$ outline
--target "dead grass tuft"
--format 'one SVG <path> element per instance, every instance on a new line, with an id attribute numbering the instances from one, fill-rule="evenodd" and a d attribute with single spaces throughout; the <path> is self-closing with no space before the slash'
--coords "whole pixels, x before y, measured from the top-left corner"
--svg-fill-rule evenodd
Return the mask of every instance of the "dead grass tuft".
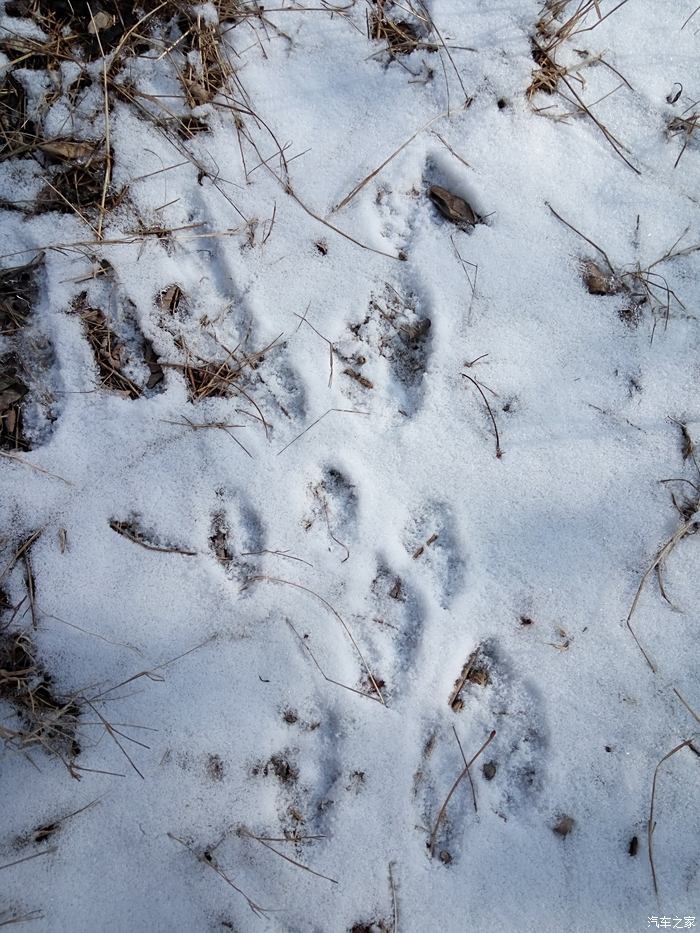
<path id="1" fill-rule="evenodd" d="M 15 451 L 26 451 L 31 449 L 31 445 L 24 431 L 24 407 L 29 388 L 25 379 L 20 362 L 16 356 L 11 353 L 0 360 L 0 448 Z"/>
<path id="2" fill-rule="evenodd" d="M 92 349 L 99 373 L 101 385 L 109 390 L 123 394 L 132 399 L 139 398 L 142 394 L 142 389 L 122 372 L 125 361 L 125 347 L 111 329 L 105 315 L 100 309 L 84 307 L 79 312 L 86 337 Z"/>
<path id="3" fill-rule="evenodd" d="M 38 289 L 36 278 L 37 271 L 43 259 L 41 252 L 30 262 L 24 265 L 0 271 L 0 336 L 11 336 L 26 324 L 36 298 Z"/>
<path id="4" fill-rule="evenodd" d="M 371 40 L 383 42 L 391 58 L 401 55 L 408 55 L 420 48 L 436 52 L 439 46 L 425 41 L 430 32 L 429 22 L 421 11 L 417 10 L 409 3 L 405 5 L 396 3 L 391 0 L 371 0 L 367 14 L 367 35 Z"/>
<path id="5" fill-rule="evenodd" d="M 682 140 L 682 145 L 673 167 L 677 167 L 686 149 L 693 139 L 696 132 L 700 127 L 700 111 L 693 109 L 694 104 L 681 114 L 672 118 L 668 124 L 668 132 L 671 137 L 676 137 L 680 136 Z"/>
<path id="6" fill-rule="evenodd" d="M 0 727 L 0 738 L 11 747 L 23 749 L 41 745 L 47 752 L 71 763 L 81 751 L 75 736 L 81 711 L 74 697 L 63 698 L 54 692 L 51 675 L 36 658 L 36 651 L 32 638 L 24 631 L 0 633 L 0 699 L 9 705 L 16 717 L 15 722 L 5 720 Z"/>

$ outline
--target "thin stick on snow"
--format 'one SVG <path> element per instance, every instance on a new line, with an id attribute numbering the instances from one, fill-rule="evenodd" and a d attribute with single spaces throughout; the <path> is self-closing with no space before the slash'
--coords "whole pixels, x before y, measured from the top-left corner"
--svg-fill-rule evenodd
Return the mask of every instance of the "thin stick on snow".
<path id="1" fill-rule="evenodd" d="M 337 880 L 316 871 L 296 860 L 279 851 L 262 838 L 252 833 L 245 827 L 239 828 L 239 834 L 256 841 L 286 861 L 293 865 L 306 871 L 315 876 L 328 881 L 334 884 L 339 884 Z"/>
<path id="2" fill-rule="evenodd" d="M 290 586 L 311 595 L 322 603 L 340 623 L 349 638 L 363 665 L 373 688 L 377 693 L 382 704 L 386 706 L 382 693 L 362 652 L 347 624 L 333 606 L 319 594 L 307 587 L 289 580 L 262 575 L 248 578 L 241 588 L 241 592 L 253 583 L 262 582 L 273 583 Z"/>
<path id="3" fill-rule="evenodd" d="M 53 847 L 13 861 L 0 866 L 0 871 L 28 861 L 32 860 L 41 856 L 53 854 L 57 851 L 58 846 L 53 846 Z"/>
<path id="4" fill-rule="evenodd" d="M 660 760 L 656 766 L 653 777 L 649 819 L 647 828 L 648 846 L 648 855 L 652 876 L 654 892 L 658 898 L 658 888 L 657 879 L 653 854 L 653 836 L 656 826 L 654 819 L 654 811 L 656 788 L 658 772 L 662 764 L 684 747 L 691 745 L 692 739 L 687 739 L 675 747 Z"/>
<path id="5" fill-rule="evenodd" d="M 313 422 L 283 448 L 278 452 L 278 456 L 287 450 L 293 444 L 324 419 L 328 415 L 334 412 L 359 414 L 363 415 L 367 415 L 370 413 L 362 411 L 331 408 Z"/>
<path id="6" fill-rule="evenodd" d="M 696 713 L 685 699 L 678 689 L 674 687 L 673 691 L 676 695 L 682 704 L 700 725 L 700 716 Z"/>
<path id="7" fill-rule="evenodd" d="M 574 232 L 598 251 L 604 259 L 612 275 L 616 275 L 615 270 L 610 261 L 605 251 L 593 241 L 567 221 L 546 201 L 544 202 L 552 214 L 562 223 Z"/>
<path id="8" fill-rule="evenodd" d="M 37 465 L 36 465 L 16 454 L 0 450 L 0 455 L 6 459 L 19 463 L 41 474 L 60 481 L 67 485 L 72 486 L 72 482 Z"/>
<path id="9" fill-rule="evenodd" d="M 336 680 L 328 676 L 323 669 L 308 644 L 296 629 L 289 619 L 286 621 L 296 636 L 311 658 L 315 666 L 326 682 L 350 691 L 360 696 L 375 702 L 379 702 L 379 698 Z"/>
<path id="10" fill-rule="evenodd" d="M 95 22 L 93 13 L 89 3 L 87 6 L 94 32 L 102 57 L 102 71 L 104 103 L 105 149 L 105 166 L 104 177 L 101 195 L 100 207 L 97 231 L 97 239 L 101 241 L 106 209 L 106 200 L 112 173 L 109 98 L 109 85 L 107 61 L 101 40 L 99 30 Z"/>
<path id="11" fill-rule="evenodd" d="M 396 888 L 393 873 L 393 867 L 394 863 L 390 862 L 388 867 L 389 875 L 389 879 L 392 898 L 393 918 L 392 933 L 398 933 L 399 929 L 398 922 L 399 913 L 398 912 L 398 904 L 396 892 Z"/>
<path id="12" fill-rule="evenodd" d="M 362 188 L 381 172 L 387 165 L 421 133 L 437 121 L 449 115 L 447 110 L 443 113 L 436 115 L 418 129 L 375 169 L 354 187 L 337 205 L 333 207 L 331 213 L 335 213 L 343 209 Z"/>
<path id="13" fill-rule="evenodd" d="M 449 802 L 465 775 L 469 773 L 469 769 L 492 741 L 496 735 L 496 730 L 492 730 L 489 736 L 469 762 L 465 764 L 464 768 L 460 773 L 453 784 L 439 812 L 430 837 L 429 844 L 431 855 L 434 855 L 437 841 L 437 834 L 441 823 L 445 815 Z"/>
<path id="14" fill-rule="evenodd" d="M 453 731 L 460 750 L 461 755 L 465 766 L 470 783 L 474 808 L 475 812 L 478 812 L 478 809 L 474 784 L 473 781 L 462 745 L 455 727 L 453 726 Z"/>
<path id="15" fill-rule="evenodd" d="M 203 864 L 208 866 L 214 871 L 245 900 L 251 910 L 258 916 L 262 916 L 269 912 L 268 909 L 264 908 L 259 905 L 236 885 L 218 865 L 212 853 L 207 850 L 201 853 L 197 852 L 188 842 L 168 832 L 168 837 L 184 846 L 189 851 Z"/>
<path id="16" fill-rule="evenodd" d="M 680 541 L 697 530 L 697 521 L 693 519 L 683 523 L 658 551 L 654 559 L 642 576 L 626 620 L 626 625 L 650 668 L 655 674 L 658 670 L 639 640 L 631 624 L 632 617 L 636 609 L 644 587 L 651 574 L 660 571 L 664 561 L 668 558 Z"/>
<path id="17" fill-rule="evenodd" d="M 481 396 L 487 409 L 489 415 L 494 429 L 496 448 L 496 458 L 499 459 L 503 456 L 503 452 L 500 446 L 500 438 L 495 418 L 493 412 L 486 396 L 479 382 L 472 377 L 465 373 L 460 373 L 463 377 L 468 379 L 476 388 Z"/>

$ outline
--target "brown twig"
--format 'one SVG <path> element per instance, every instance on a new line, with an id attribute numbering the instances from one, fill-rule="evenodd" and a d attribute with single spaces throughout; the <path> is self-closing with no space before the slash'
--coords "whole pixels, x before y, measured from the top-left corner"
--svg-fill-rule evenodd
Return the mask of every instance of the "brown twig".
<path id="1" fill-rule="evenodd" d="M 370 682 L 377 693 L 382 704 L 386 705 L 381 691 L 359 646 L 347 624 L 333 606 L 327 600 L 311 589 L 295 582 L 264 575 L 259 575 L 250 578 L 241 586 L 241 591 L 245 590 L 249 585 L 259 582 L 273 583 L 290 586 L 311 595 L 325 606 L 339 622 L 350 640 L 364 667 Z"/>
<path id="2" fill-rule="evenodd" d="M 660 760 L 656 766 L 653 777 L 649 818 L 647 827 L 648 849 L 648 855 L 652 876 L 653 886 L 655 895 L 658 897 L 658 888 L 656 872 L 653 854 L 653 836 L 656 826 L 654 819 L 654 812 L 656 788 L 658 772 L 662 764 L 683 748 L 692 744 L 692 739 L 687 739 L 675 747 Z"/>
<path id="3" fill-rule="evenodd" d="M 481 396 L 487 409 L 489 415 L 494 429 L 496 448 L 496 458 L 499 459 L 503 456 L 503 452 L 500 446 L 500 439 L 498 430 L 494 415 L 490 405 L 480 383 L 472 377 L 465 373 L 460 373 L 463 377 L 468 379 L 475 387 Z"/>
<path id="4" fill-rule="evenodd" d="M 489 736 L 469 762 L 465 764 L 464 768 L 460 773 L 453 784 L 439 812 L 430 836 L 429 847 L 432 856 L 434 855 L 437 841 L 437 834 L 441 823 L 445 815 L 449 801 L 459 786 L 464 777 L 469 773 L 469 769 L 492 741 L 496 735 L 496 730 L 492 730 Z"/>

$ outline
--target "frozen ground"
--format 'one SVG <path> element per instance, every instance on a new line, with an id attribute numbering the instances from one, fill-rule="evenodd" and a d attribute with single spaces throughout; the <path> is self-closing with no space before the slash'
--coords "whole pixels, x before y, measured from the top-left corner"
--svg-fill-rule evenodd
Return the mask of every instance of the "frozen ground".
<path id="1" fill-rule="evenodd" d="M 700 552 L 696 543 L 700 268 L 700 16 L 692 0 L 539 3 L 534 0 L 442 0 L 259 5 L 233 0 L 193 7 L 176 2 L 98 6 L 14 0 L 0 21 L 2 134 L 0 272 L 0 607 L 0 924 L 21 921 L 36 931 L 285 931 L 289 933 L 642 930 L 653 916 L 688 926 L 700 908 L 697 637 Z"/>

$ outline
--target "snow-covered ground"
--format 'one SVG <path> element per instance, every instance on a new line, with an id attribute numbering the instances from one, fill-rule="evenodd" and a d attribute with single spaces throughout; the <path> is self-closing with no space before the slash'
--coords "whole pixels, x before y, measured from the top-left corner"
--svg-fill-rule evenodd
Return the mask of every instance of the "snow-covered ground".
<path id="1" fill-rule="evenodd" d="M 36 931 L 284 931 L 306 933 L 635 930 L 690 925 L 700 910 L 697 528 L 700 348 L 700 14 L 692 0 L 561 0 L 438 0 L 248 3 L 75 4 L 14 0 L 0 20 L 2 162 L 0 166 L 0 545 L 0 924 L 21 921 Z"/>

